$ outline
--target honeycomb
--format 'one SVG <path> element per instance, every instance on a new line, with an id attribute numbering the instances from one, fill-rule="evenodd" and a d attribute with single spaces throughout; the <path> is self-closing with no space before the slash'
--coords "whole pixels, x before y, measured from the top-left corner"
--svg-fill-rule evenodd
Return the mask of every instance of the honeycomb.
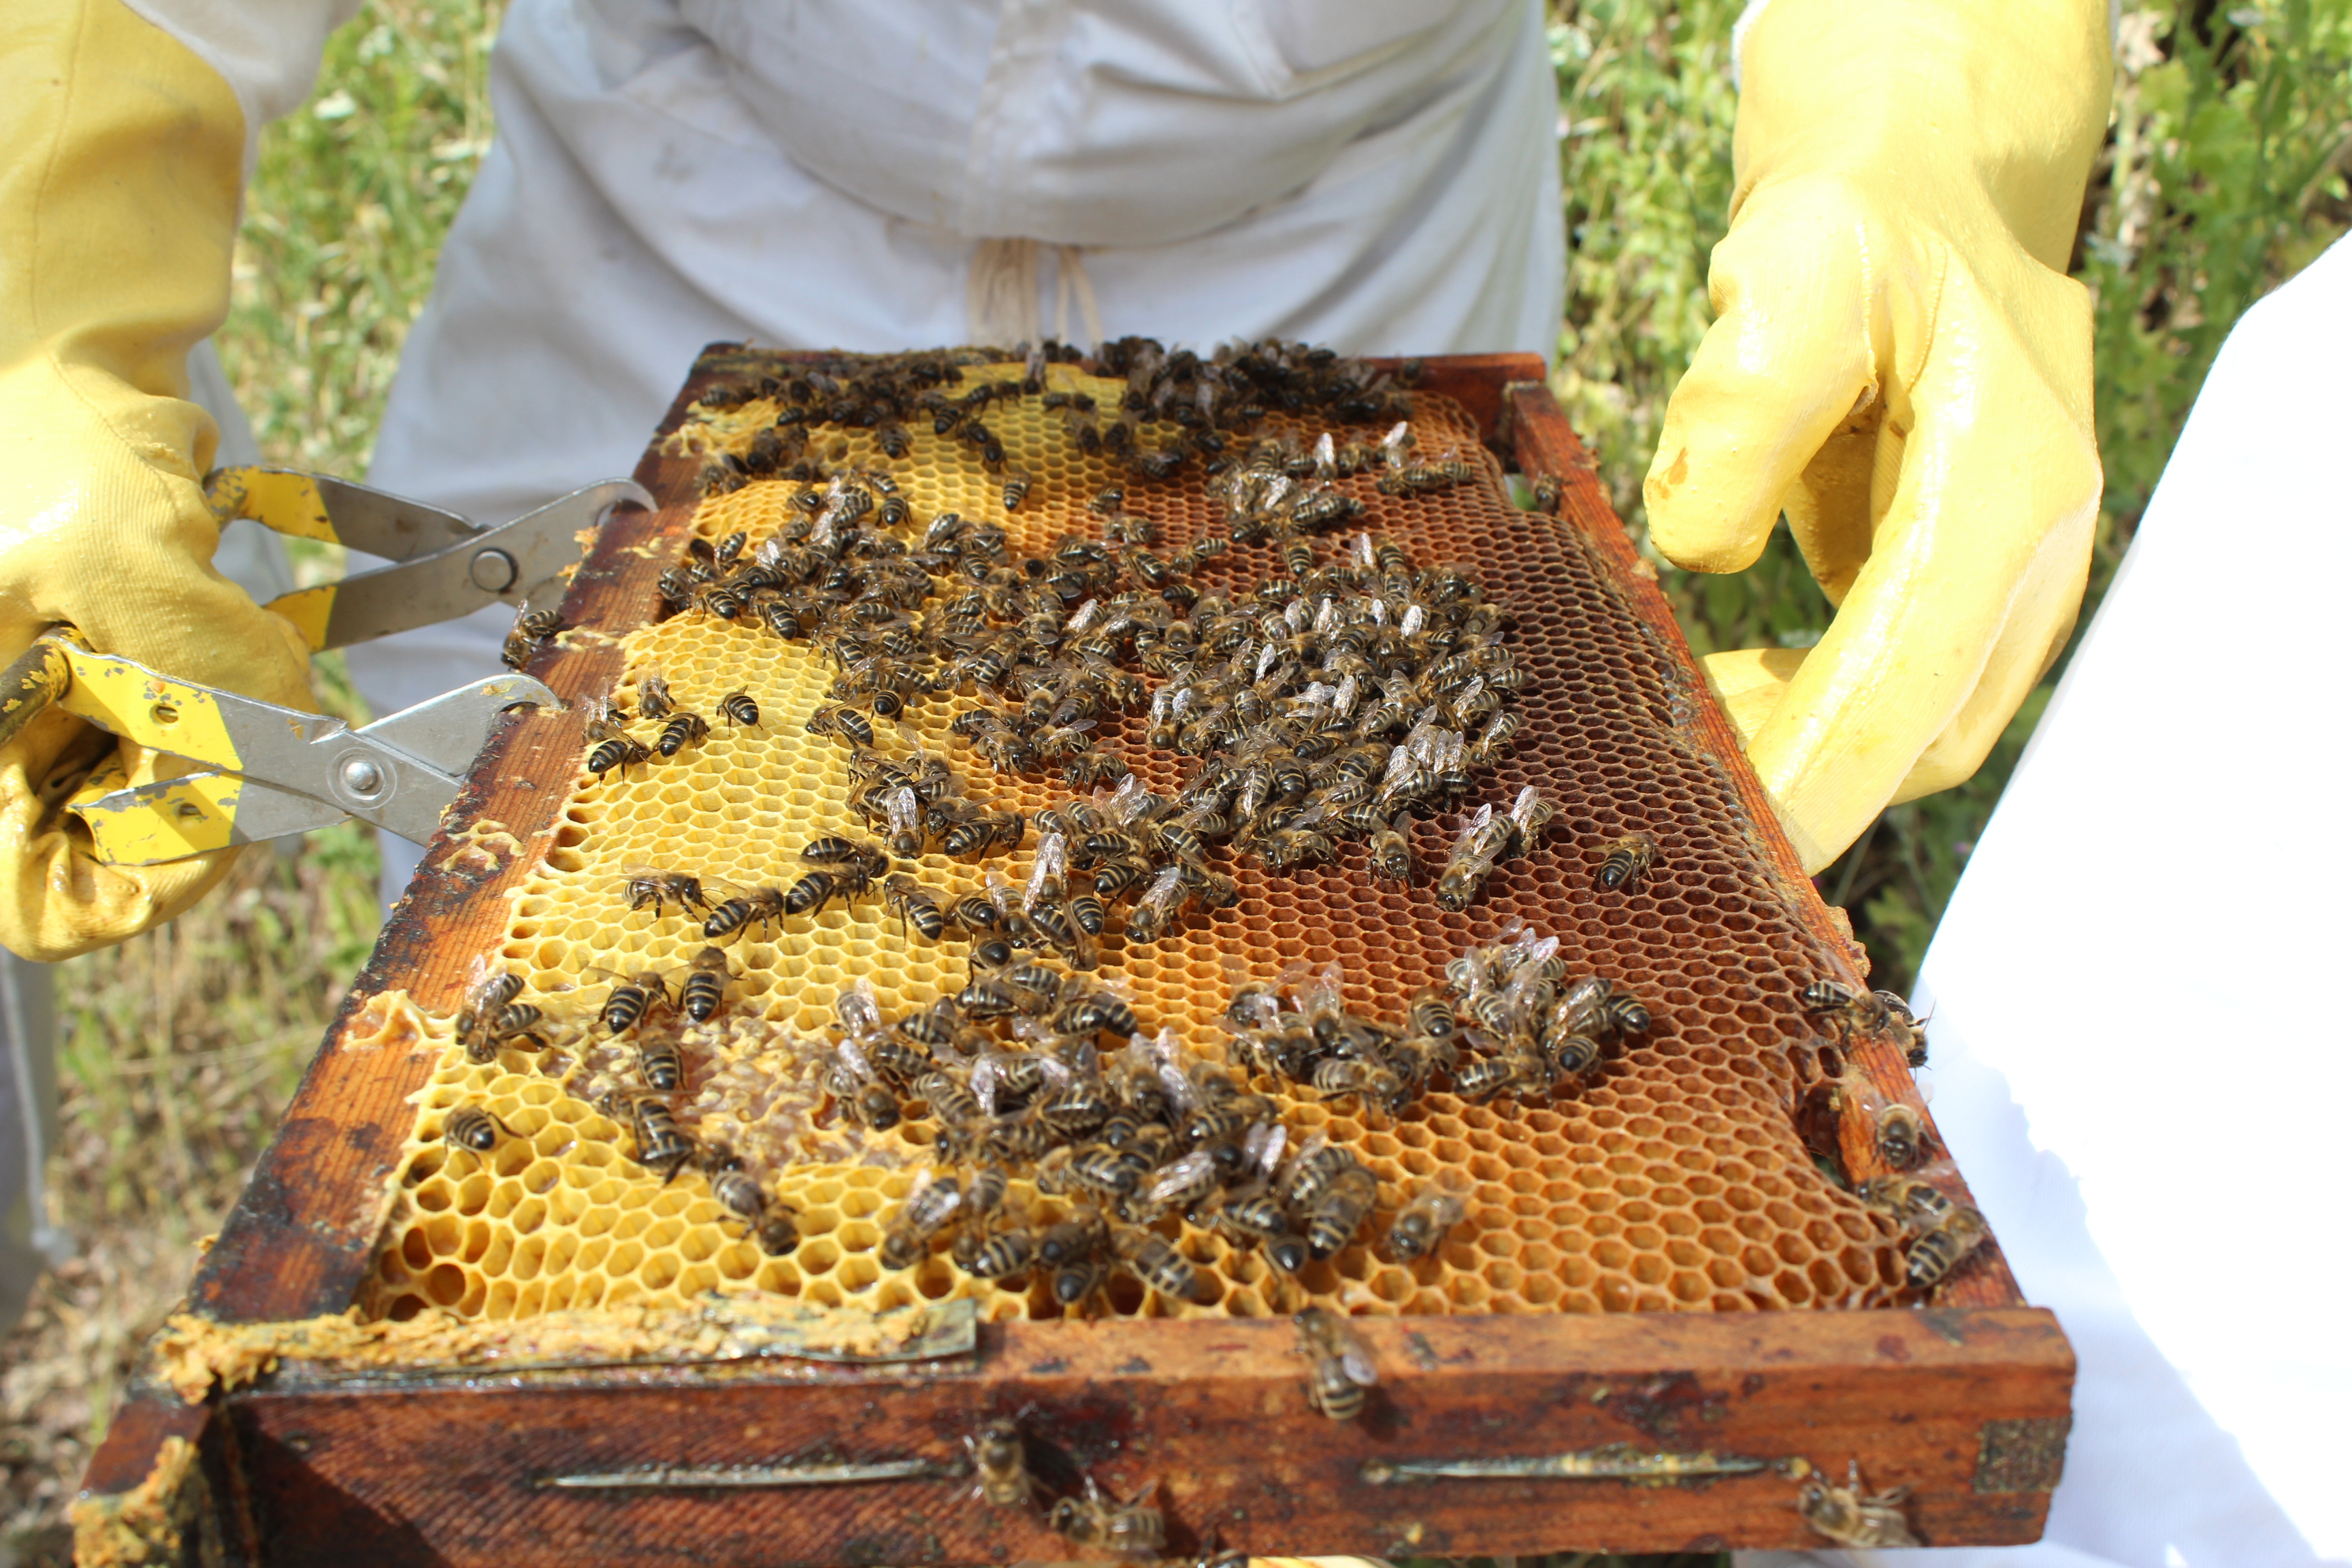
<path id="1" fill-rule="evenodd" d="M 1381 1179 L 1380 1212 L 1349 1247 L 1288 1279 L 1211 1230 L 1161 1222 L 1205 1281 L 1199 1302 L 1172 1301 L 1120 1273 L 1100 1310 L 1122 1315 L 1280 1313 L 1316 1299 L 1358 1313 L 1774 1310 L 1885 1304 L 1902 1289 L 1903 1257 L 1893 1229 L 1815 1163 L 1791 1113 L 1822 1078 L 1826 1044 L 1796 994 L 1828 964 L 1749 845 L 1731 783 L 1681 727 L 1693 712 L 1685 673 L 1621 601 L 1576 530 L 1518 510 L 1469 416 L 1445 398 L 1415 395 L 1416 449 L 1475 464 L 1477 481 L 1418 498 L 1380 496 L 1370 473 L 1339 481 L 1370 509 L 1356 525 L 1397 540 L 1422 563 L 1456 563 L 1517 616 L 1513 642 L 1529 674 L 1517 746 L 1469 797 L 1502 807 L 1530 782 L 1553 793 L 1561 816 L 1535 851 L 1501 866 L 1466 911 L 1368 876 L 1360 844 L 1334 864 L 1279 873 L 1227 859 L 1242 900 L 1147 947 L 1104 937 L 1099 977 L 1125 990 L 1146 1034 L 1171 1027 L 1192 1052 L 1223 1055 L 1217 1020 L 1236 979 L 1335 962 L 1350 1010 L 1392 1017 L 1460 952 L 1517 921 L 1558 938 L 1570 973 L 1601 973 L 1647 1004 L 1654 1023 L 1577 1088 L 1548 1100 L 1477 1104 L 1430 1091 L 1393 1118 L 1265 1077 L 1295 1140 L 1316 1132 L 1355 1152 Z M 625 628 L 626 684 L 658 671 L 681 704 L 715 718 L 707 742 L 639 768 L 576 777 L 546 858 L 515 892 L 506 939 L 496 951 L 559 1026 L 553 1048 L 469 1062 L 444 1018 L 428 1025 L 445 1057 L 423 1092 L 384 1238 L 359 1302 L 367 1316 L 403 1319 L 430 1309 L 491 1320 L 627 1300 L 679 1305 L 709 1289 L 746 1289 L 871 1310 L 971 1296 L 991 1320 L 1061 1314 L 1046 1287 L 972 1279 L 939 1253 L 906 1270 L 879 1259 L 886 1215 L 915 1185 L 931 1124 L 866 1135 L 824 1120 L 816 1050 L 845 987 L 868 984 L 887 1016 L 918 1010 L 965 983 L 967 942 L 905 935 L 878 896 L 835 905 L 736 942 L 726 1012 L 679 1037 L 688 1071 L 681 1122 L 756 1144 L 754 1168 L 797 1214 L 798 1248 L 766 1256 L 690 1167 L 671 1180 L 634 1162 L 625 1131 L 593 1103 L 631 1057 L 587 1030 L 610 973 L 682 970 L 705 941 L 695 921 L 625 904 L 625 868 L 644 865 L 748 884 L 790 880 L 799 845 L 826 833 L 861 837 L 839 743 L 804 731 L 835 672 L 815 646 L 692 612 Z M 1116 479 L 1171 551 L 1220 528 L 1196 468 L 1149 485 L 1078 449 L 1034 398 L 993 407 L 987 419 L 1034 489 L 1017 511 L 962 444 L 911 426 L 912 452 L 894 461 L 868 430 L 818 428 L 810 455 L 891 473 L 921 522 L 942 510 L 1006 525 L 1016 549 L 1043 555 L 1064 532 L 1099 536 L 1087 500 Z M 990 773 L 947 727 L 966 699 L 911 704 L 905 721 L 920 746 L 949 759 L 983 802 L 1032 811 L 1069 797 L 1061 784 Z M 1403 1265 L 1375 1245 L 1398 1205 L 1433 1179 L 1455 1186 L 1469 1212 L 1429 1257 Z M 760 480 L 699 503 L 692 526 L 703 539 L 775 531 L 798 485 Z M 943 896 L 980 891 L 989 868 L 1018 885 L 1029 874 L 1034 835 L 1015 852 L 970 863 L 930 853 L 911 868 Z M 1165 793 L 1197 763 L 1146 745 L 1141 716 L 1106 719 L 1097 739 Z M 688 426 L 669 449 L 739 448 L 769 412 L 757 405 Z M 487 1106 L 513 1133 L 485 1156 L 441 1142 L 446 1116 L 460 1104 Z M 1633 832 L 1655 841 L 1655 864 L 1630 889 L 1595 888 L 1606 846 Z M 1276 568 L 1262 546 L 1205 563 L 1195 580 L 1237 595 Z M 1463 822 L 1450 814 L 1412 825 L 1414 856 L 1434 876 Z M 1122 384 L 1055 365 L 1048 381 L 1114 405 Z M 717 721 L 718 698 L 741 687 L 759 703 L 757 728 Z M 1061 1211 L 1020 1181 L 1013 1194 L 1042 1224 Z M 764 363 L 746 353 L 705 358 L 706 379 Z M 967 370 L 967 377 L 1018 376 L 1018 364 Z M 728 1085 L 761 1085 L 750 1110 Z"/>

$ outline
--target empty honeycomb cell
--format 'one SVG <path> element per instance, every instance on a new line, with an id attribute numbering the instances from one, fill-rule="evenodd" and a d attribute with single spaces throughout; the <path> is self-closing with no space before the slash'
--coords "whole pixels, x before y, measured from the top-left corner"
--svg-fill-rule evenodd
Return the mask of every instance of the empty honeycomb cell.
<path id="1" fill-rule="evenodd" d="M 1522 745 L 1480 795 L 1533 778 L 1560 795 L 1563 818 L 1539 851 L 1508 866 L 1468 915 L 1437 917 L 1427 894 L 1370 884 L 1360 859 L 1285 879 L 1237 867 L 1244 903 L 1148 949 L 1106 941 L 1100 975 L 1125 987 L 1148 1032 L 1165 1023 L 1207 1051 L 1234 970 L 1270 976 L 1289 958 L 1343 961 L 1350 1005 L 1390 1014 L 1511 912 L 1561 938 L 1565 963 L 1618 977 L 1651 1006 L 1656 1027 L 1583 1089 L 1544 1104 L 1429 1095 L 1392 1120 L 1271 1084 L 1297 1136 L 1317 1130 L 1374 1164 L 1385 1214 L 1410 1184 L 1448 1175 L 1476 1182 L 1474 1205 L 1496 1215 L 1411 1271 L 1382 1263 L 1363 1241 L 1290 1285 L 1251 1254 L 1185 1229 L 1179 1245 L 1215 1279 L 1189 1309 L 1121 1281 L 1098 1311 L 1286 1310 L 1305 1292 L 1342 1290 L 1353 1310 L 1751 1309 L 1750 1289 L 1784 1304 L 1891 1290 L 1901 1257 L 1888 1235 L 1815 1169 L 1780 1106 L 1793 1072 L 1780 1047 L 1814 1036 L 1794 996 L 1820 962 L 1797 917 L 1769 896 L 1725 777 L 1675 731 L 1682 682 L 1621 608 L 1607 569 L 1573 531 L 1513 512 L 1465 416 L 1433 397 L 1413 413 L 1422 447 L 1475 456 L 1483 480 L 1414 501 L 1379 497 L 1367 475 L 1340 484 L 1372 509 L 1365 521 L 1426 560 L 1461 560 L 1517 618 L 1513 640 L 1529 671 Z M 383 1256 L 359 1304 L 374 1316 L 445 1307 L 519 1315 L 629 1298 L 680 1302 L 723 1281 L 860 1306 L 971 1295 L 992 1321 L 1059 1310 L 1032 1281 L 1002 1288 L 965 1277 L 940 1255 L 896 1273 L 879 1267 L 880 1226 L 937 1134 L 924 1123 L 860 1142 L 831 1120 L 808 1076 L 782 1097 L 815 1113 L 795 1156 L 757 1163 L 803 1238 L 793 1258 L 767 1258 L 715 1208 L 702 1171 L 650 1172 L 631 1159 L 632 1137 L 590 1102 L 635 1070 L 627 1046 L 560 1037 L 546 1054 L 503 1051 L 490 1068 L 467 1062 L 435 1020 L 445 1059 L 421 1105 Z M 597 781 L 580 773 L 546 858 L 525 875 L 500 948 L 563 1035 L 604 998 L 588 966 L 681 970 L 704 938 L 676 913 L 625 910 L 621 867 L 653 862 L 747 885 L 780 878 L 800 842 L 824 833 L 857 833 L 837 743 L 803 731 L 835 673 L 816 648 L 691 610 L 655 624 L 620 626 L 627 682 L 657 669 L 698 712 L 740 684 L 758 698 L 762 721 Z M 865 977 L 888 1011 L 908 1012 L 963 980 L 965 944 L 906 937 L 877 900 L 863 898 L 730 942 L 729 1029 L 688 1044 L 689 1118 L 730 1057 L 790 1068 L 794 1037 L 824 1031 L 848 976 Z M 947 509 L 1007 524 L 1016 550 L 1041 551 L 1061 531 L 1099 532 L 1086 500 L 1118 470 L 1069 447 L 1060 426 L 1032 400 L 993 405 L 988 421 L 1035 486 L 1013 514 L 965 445 L 914 426 L 911 457 L 886 462 L 867 433 L 814 429 L 812 441 L 892 471 L 919 522 Z M 910 705 L 908 732 L 959 768 L 974 795 L 1030 811 L 1067 792 L 985 769 L 947 729 L 960 699 Z M 1129 506 L 1162 525 L 1162 549 L 1181 548 L 1213 523 L 1196 472 L 1160 485 L 1129 479 Z M 798 486 L 761 481 L 700 504 L 697 532 L 772 534 Z M 1600 894 L 1591 884 L 1598 841 L 1638 826 L 1659 838 L 1659 861 L 1631 894 Z M 430 1227 L 442 1215 L 475 1215 L 513 1237 L 479 1252 L 481 1278 L 442 1279 Z M 436 1143 L 442 1112 L 486 1102 L 520 1135 L 481 1165 Z M 917 874 L 944 894 L 977 892 L 991 866 L 1018 883 L 1032 858 L 1030 847 L 974 863 L 927 852 Z M 1191 765 L 1143 743 L 1139 725 L 1114 716 L 1098 737 L 1161 789 Z M 1268 552 L 1243 549 L 1209 566 L 1202 581 L 1243 590 L 1267 570 Z M 1415 851 L 1442 858 L 1458 824 L 1445 816 L 1413 826 Z M 1753 1246 L 1725 1228 L 1735 1210 L 1765 1222 Z M 704 432 L 740 447 L 757 419 Z M 1774 1228 L 1802 1232 L 1802 1248 L 1784 1262 Z M 1833 1263 L 1838 1286 L 1786 1278 Z M 1073 380 L 1116 399 L 1119 384 Z"/>
<path id="2" fill-rule="evenodd" d="M 435 1266 L 424 1277 L 423 1282 L 425 1297 L 434 1303 L 445 1307 L 456 1307 L 466 1296 L 468 1282 L 467 1273 L 458 1265 L 445 1262 Z"/>

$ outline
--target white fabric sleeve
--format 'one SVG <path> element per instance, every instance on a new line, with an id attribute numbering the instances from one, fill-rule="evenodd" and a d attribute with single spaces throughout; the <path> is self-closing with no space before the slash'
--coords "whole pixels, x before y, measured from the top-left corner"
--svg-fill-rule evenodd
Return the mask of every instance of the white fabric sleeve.
<path id="1" fill-rule="evenodd" d="M 257 161 L 259 133 L 264 124 L 292 111 L 308 97 L 316 81 L 328 37 L 357 13 L 361 0 L 123 0 L 129 10 L 166 32 L 215 68 L 232 88 L 245 118 L 245 174 L 249 179 Z"/>

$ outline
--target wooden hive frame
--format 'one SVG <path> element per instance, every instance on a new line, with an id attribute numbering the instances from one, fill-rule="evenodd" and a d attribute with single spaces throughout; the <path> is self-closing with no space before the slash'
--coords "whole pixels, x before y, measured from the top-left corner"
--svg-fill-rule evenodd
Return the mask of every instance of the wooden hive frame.
<path id="1" fill-rule="evenodd" d="M 264 1563 L 633 1563 L 663 1559 L 834 1563 L 986 1562 L 1066 1555 L 1039 1512 L 992 1509 L 972 1500 L 963 1441 L 986 1416 L 1021 1414 L 1041 1478 L 1059 1491 L 1088 1474 L 1126 1493 L 1157 1482 L 1175 1556 L 1222 1545 L 1262 1552 L 1454 1556 L 1822 1545 L 1793 1506 L 1806 1465 L 1907 1489 L 1910 1524 L 1928 1544 L 2016 1543 L 2038 1537 L 2063 1455 L 2074 1358 L 2051 1313 L 2025 1306 L 1993 1242 L 1928 1307 L 1726 1313 L 1470 1314 L 1355 1319 L 1382 1370 L 1381 1391 L 1364 1420 L 1335 1424 L 1307 1407 L 1292 1326 L 1277 1318 L 948 1322 L 898 1361 L 647 1359 L 494 1369 L 457 1356 L 363 1370 L 299 1358 L 184 1400 L 156 1367 L 127 1394 L 87 1475 L 80 1511 L 86 1550 Z M 397 987 L 428 1009 L 456 1010 L 470 957 L 500 937 L 530 858 L 452 854 L 451 830 L 493 819 L 527 845 L 551 830 L 582 753 L 579 715 L 530 710 L 503 723 L 347 1000 L 273 1142 L 191 1286 L 190 1311 L 226 1333 L 344 1312 L 372 1265 L 393 1183 L 436 1049 L 351 1048 L 371 999 Z M 1508 467 L 1564 480 L 1559 518 L 1526 513 L 1528 527 L 1571 530 L 1647 635 L 1688 677 L 1685 735 L 1727 781 L 1748 858 L 1837 979 L 1864 984 L 1843 917 L 1822 906 L 1704 684 L 1653 572 L 1633 549 L 1531 355 L 1433 359 L 1420 385 L 1460 402 Z M 691 459 L 664 456 L 658 437 L 636 474 L 665 505 L 615 515 L 577 574 L 563 613 L 574 626 L 625 626 L 644 619 L 657 574 L 680 555 L 696 506 Z M 609 692 L 622 668 L 618 644 L 591 637 L 533 668 L 569 700 Z M 1849 1058 L 1884 1100 L 1919 1103 L 1898 1042 L 1859 1038 Z M 1849 1096 L 1835 1131 L 1849 1170 L 1870 1169 L 1872 1128 Z M 675 430 L 712 375 L 709 355 L 661 427 Z"/>

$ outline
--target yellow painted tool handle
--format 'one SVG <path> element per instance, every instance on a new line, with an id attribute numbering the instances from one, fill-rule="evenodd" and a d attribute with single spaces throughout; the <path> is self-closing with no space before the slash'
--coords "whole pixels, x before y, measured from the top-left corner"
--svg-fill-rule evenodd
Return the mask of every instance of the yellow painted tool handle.
<path id="1" fill-rule="evenodd" d="M 302 472 L 256 467 L 226 467 L 214 471 L 205 481 L 206 499 L 215 517 L 224 522 L 241 518 L 253 520 L 282 534 L 331 543 L 340 542 L 325 502 L 313 476 Z"/>
<path id="2" fill-rule="evenodd" d="M 226 467 L 214 471 L 205 481 L 206 499 L 215 517 L 223 522 L 247 518 L 284 535 L 331 543 L 341 542 L 314 476 L 301 472 L 257 467 Z M 296 590 L 271 601 L 266 607 L 296 626 L 313 654 L 323 649 L 337 585 L 329 584 Z"/>

